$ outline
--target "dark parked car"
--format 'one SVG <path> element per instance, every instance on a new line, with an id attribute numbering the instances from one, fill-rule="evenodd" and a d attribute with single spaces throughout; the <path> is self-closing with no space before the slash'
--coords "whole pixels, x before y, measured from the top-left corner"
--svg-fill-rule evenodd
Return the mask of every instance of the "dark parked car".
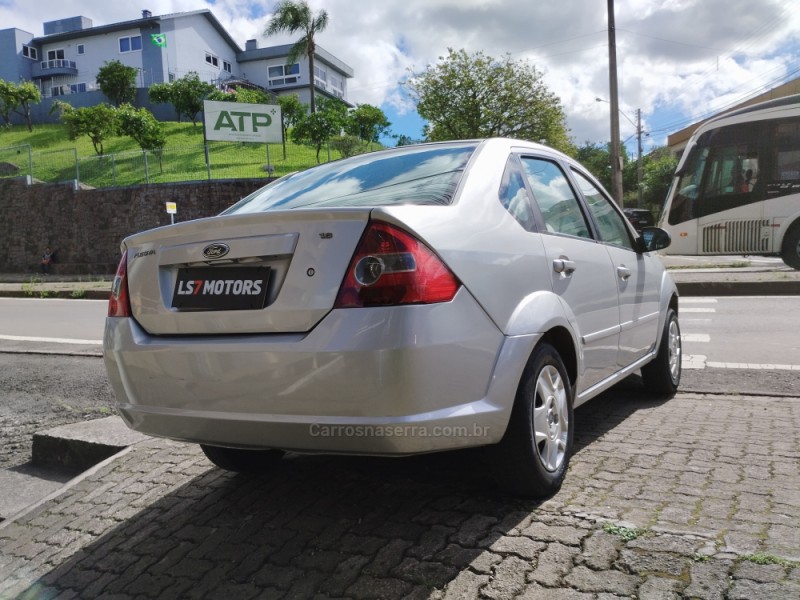
<path id="1" fill-rule="evenodd" d="M 656 223 L 653 215 L 648 209 L 628 208 L 624 208 L 623 212 L 636 230 L 640 232 L 642 228 L 652 226 Z"/>

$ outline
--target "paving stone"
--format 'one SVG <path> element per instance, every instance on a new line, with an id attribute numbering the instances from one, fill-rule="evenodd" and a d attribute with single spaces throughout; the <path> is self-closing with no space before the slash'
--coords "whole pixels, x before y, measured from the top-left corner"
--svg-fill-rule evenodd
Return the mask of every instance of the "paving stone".
<path id="1" fill-rule="evenodd" d="M 745 579 L 760 583 L 776 583 L 785 579 L 787 575 L 787 568 L 778 564 L 772 564 L 762 565 L 748 560 L 744 560 L 735 565 L 733 571 L 733 577 L 736 579 Z"/>
<path id="2" fill-rule="evenodd" d="M 544 587 L 536 583 L 529 583 L 526 587 L 522 594 L 517 596 L 515 600 L 594 600 L 596 596 L 592 593 L 587 593 L 569 588 L 556 588 L 556 589 Z"/>
<path id="3" fill-rule="evenodd" d="M 679 580 L 649 575 L 639 588 L 638 595 L 638 600 L 680 600 L 683 598 L 681 591 L 686 584 Z"/>
<path id="4" fill-rule="evenodd" d="M 413 543 L 403 540 L 394 540 L 385 544 L 385 546 L 378 551 L 373 561 L 364 568 L 364 573 L 375 576 L 381 577 L 386 575 L 395 567 L 400 564 L 407 549 L 411 547 Z"/>
<path id="5" fill-rule="evenodd" d="M 781 585 L 774 583 L 760 583 L 747 580 L 735 580 L 732 585 L 726 596 L 727 600 L 751 600 L 761 598 L 772 600 L 797 600 L 800 596 L 800 585 Z"/>
<path id="6" fill-rule="evenodd" d="M 442 596 L 443 600 L 472 600 L 481 596 L 481 589 L 489 583 L 490 579 L 489 575 L 483 574 L 477 574 L 469 570 L 462 570 L 454 580 L 447 585 Z"/>
<path id="7" fill-rule="evenodd" d="M 689 597 L 703 598 L 705 600 L 714 600 L 724 598 L 728 585 L 728 580 L 729 564 L 725 561 L 718 561 L 716 560 L 709 563 L 697 563 L 692 566 L 690 575 L 691 582 L 684 591 L 684 594 Z"/>
<path id="8" fill-rule="evenodd" d="M 364 575 L 355 583 L 347 589 L 346 594 L 357 598 L 370 599 L 402 598 L 411 591 L 415 586 L 399 579 L 389 579 L 375 578 L 369 575 Z"/>
<path id="9" fill-rule="evenodd" d="M 534 560 L 546 547 L 546 543 L 535 541 L 526 537 L 520 537 L 504 536 L 491 544 L 489 548 L 492 552 L 504 555 L 513 554 L 529 561 Z"/>
<path id="10" fill-rule="evenodd" d="M 649 552 L 633 549 L 623 549 L 620 556 L 619 565 L 628 571 L 639 575 L 660 574 L 669 576 L 680 577 L 687 573 L 692 563 L 689 557 L 669 553 Z"/>
<path id="11" fill-rule="evenodd" d="M 622 596 L 634 596 L 641 581 L 638 577 L 613 570 L 593 571 L 583 566 L 578 566 L 565 577 L 565 582 L 569 585 L 582 591 L 614 594 Z"/>
<path id="12" fill-rule="evenodd" d="M 413 558 L 406 558 L 396 567 L 390 572 L 394 576 L 414 584 L 426 586 L 430 588 L 436 587 L 441 588 L 456 577 L 458 570 L 454 567 L 435 562 L 423 561 L 419 561 Z"/>
<path id="13" fill-rule="evenodd" d="M 526 572 L 531 566 L 529 562 L 515 556 L 511 556 L 502 560 L 499 564 L 495 565 L 493 575 L 488 585 L 483 588 L 481 596 L 491 599 L 504 600 L 508 598 L 512 598 L 521 592 L 526 587 Z"/>
<path id="14" fill-rule="evenodd" d="M 605 570 L 610 568 L 616 560 L 619 554 L 619 551 L 623 544 L 619 537 L 613 535 L 601 530 L 597 530 L 583 541 L 583 550 L 580 556 L 580 562 L 585 565 L 594 570 Z"/>
<path id="15" fill-rule="evenodd" d="M 578 549 L 558 543 L 551 543 L 539 556 L 535 569 L 528 574 L 528 580 L 534 582 L 541 584 L 550 588 L 555 588 L 562 585 L 564 577 L 572 571 L 576 557 L 579 553 Z"/>

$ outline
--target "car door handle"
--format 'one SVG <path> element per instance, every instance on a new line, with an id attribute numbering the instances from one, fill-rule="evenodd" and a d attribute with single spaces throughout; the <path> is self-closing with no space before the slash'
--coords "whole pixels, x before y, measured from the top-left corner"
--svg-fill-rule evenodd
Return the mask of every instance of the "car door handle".
<path id="1" fill-rule="evenodd" d="M 617 273 L 619 278 L 625 281 L 632 275 L 632 271 L 628 268 L 623 265 L 617 267 Z"/>
<path id="2" fill-rule="evenodd" d="M 553 264 L 553 268 L 555 272 L 559 273 L 563 273 L 566 275 L 571 275 L 576 269 L 576 264 L 575 262 L 565 258 L 560 258 L 558 259 L 554 259 Z"/>

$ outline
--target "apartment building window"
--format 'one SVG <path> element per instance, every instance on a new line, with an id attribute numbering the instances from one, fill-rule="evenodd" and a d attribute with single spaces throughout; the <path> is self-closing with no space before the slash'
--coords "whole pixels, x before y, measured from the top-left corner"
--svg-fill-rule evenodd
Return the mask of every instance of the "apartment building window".
<path id="1" fill-rule="evenodd" d="M 53 97 L 65 95 L 70 94 L 68 86 L 52 86 L 51 89 L 51 96 Z"/>
<path id="2" fill-rule="evenodd" d="M 77 54 L 80 55 L 84 55 L 85 53 L 85 48 L 84 44 L 78 44 L 77 47 Z"/>
<path id="3" fill-rule="evenodd" d="M 86 83 L 79 83 L 75 84 L 70 84 L 70 93 L 82 93 L 87 91 Z"/>
<path id="4" fill-rule="evenodd" d="M 140 35 L 135 36 L 128 36 L 119 38 L 119 53 L 125 53 L 137 51 L 142 51 L 142 40 Z"/>
<path id="5" fill-rule="evenodd" d="M 56 49 L 54 50 L 49 50 L 47 54 L 47 61 L 59 60 L 63 60 L 65 57 L 64 49 Z"/>
<path id="6" fill-rule="evenodd" d="M 314 69 L 315 81 L 315 85 L 327 90 L 327 71 L 322 67 L 315 65 Z"/>
<path id="7" fill-rule="evenodd" d="M 289 85 L 298 83 L 299 79 L 300 67 L 299 63 L 295 63 L 291 65 L 282 65 L 270 67 L 268 68 L 269 85 L 272 86 Z"/>
<path id="8" fill-rule="evenodd" d="M 38 52 L 36 48 L 31 46 L 23 45 L 22 49 L 22 53 L 24 57 L 34 60 L 38 60 Z"/>
<path id="9" fill-rule="evenodd" d="M 232 73 L 232 67 L 231 63 L 227 61 L 223 61 L 223 67 L 224 71 L 229 72 L 227 73 Z"/>
<path id="10" fill-rule="evenodd" d="M 344 99 L 344 79 L 332 73 L 330 75 L 330 90 L 334 96 Z"/>
<path id="11" fill-rule="evenodd" d="M 219 61 L 218 57 L 210 53 L 206 52 L 205 57 L 205 61 L 209 64 L 213 65 L 215 67 L 219 67 Z"/>

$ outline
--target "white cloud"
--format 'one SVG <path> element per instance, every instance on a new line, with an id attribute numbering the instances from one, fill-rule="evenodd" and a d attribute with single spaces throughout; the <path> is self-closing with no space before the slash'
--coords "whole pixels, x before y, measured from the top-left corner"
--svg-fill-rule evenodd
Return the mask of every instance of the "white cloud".
<path id="1" fill-rule="evenodd" d="M 528 59 L 543 72 L 546 84 L 561 98 L 576 142 L 608 140 L 608 104 L 595 102 L 595 97 L 608 98 L 607 20 L 606 3 L 599 0 L 561 0 L 557 3 L 526 0 L 384 0 L 380 1 L 310 0 L 312 10 L 326 9 L 330 26 L 319 35 L 318 43 L 355 69 L 355 77 L 348 83 L 351 101 L 381 105 L 399 113 L 409 109 L 396 85 L 410 70 L 420 70 L 446 53 L 449 47 L 498 56 L 509 52 L 514 58 Z M 666 134 L 688 124 L 689 120 L 730 104 L 784 79 L 793 71 L 800 42 L 800 12 L 780 0 L 616 0 L 616 29 L 620 109 L 631 118 L 641 108 L 645 125 L 655 142 L 663 144 Z M 42 35 L 42 21 L 84 15 L 98 25 L 139 18 L 144 7 L 156 15 L 209 7 L 242 48 L 247 39 L 257 38 L 261 46 L 294 41 L 295 35 L 265 39 L 262 34 L 277 1 L 221 0 L 155 0 L 136 8 L 124 3 L 90 0 L 0 0 L 0 22 Z M 620 121 L 623 138 L 633 133 L 634 127 L 624 117 Z M 418 137 L 420 132 L 401 132 Z"/>

